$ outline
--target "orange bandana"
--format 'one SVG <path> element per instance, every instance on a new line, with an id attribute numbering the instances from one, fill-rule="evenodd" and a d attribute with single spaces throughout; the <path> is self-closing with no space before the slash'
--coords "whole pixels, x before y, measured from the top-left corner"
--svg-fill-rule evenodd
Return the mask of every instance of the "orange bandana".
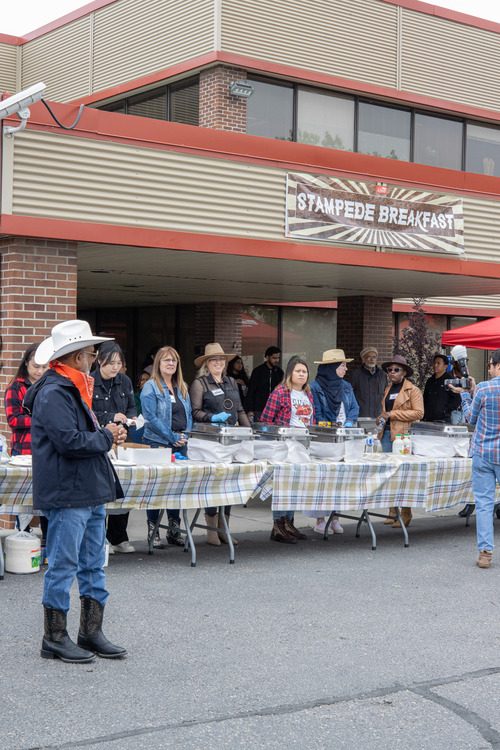
<path id="1" fill-rule="evenodd" d="M 92 400 L 95 381 L 93 377 L 62 363 L 57 360 L 50 363 L 50 369 L 52 369 L 64 377 L 68 378 L 75 386 L 78 390 L 83 401 L 92 412 Z"/>

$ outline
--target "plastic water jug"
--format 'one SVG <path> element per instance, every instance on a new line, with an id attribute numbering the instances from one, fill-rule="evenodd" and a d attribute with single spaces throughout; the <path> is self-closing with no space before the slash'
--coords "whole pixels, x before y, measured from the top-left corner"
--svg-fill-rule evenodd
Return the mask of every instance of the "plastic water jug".
<path id="1" fill-rule="evenodd" d="M 402 435 L 398 434 L 393 442 L 392 447 L 392 452 L 399 455 L 403 454 L 404 445 L 404 441 Z"/>
<path id="2" fill-rule="evenodd" d="M 22 531 L 7 536 L 4 543 L 5 549 L 5 570 L 10 573 L 21 574 L 34 573 L 40 571 L 41 555 L 40 541 L 38 537 L 27 532 Z"/>

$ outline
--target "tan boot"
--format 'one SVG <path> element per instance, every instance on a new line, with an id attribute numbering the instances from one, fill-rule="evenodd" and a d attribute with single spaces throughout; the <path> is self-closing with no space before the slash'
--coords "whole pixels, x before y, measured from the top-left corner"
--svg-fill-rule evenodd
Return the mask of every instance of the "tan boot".
<path id="1" fill-rule="evenodd" d="M 214 546 L 220 546 L 221 544 L 217 531 L 217 516 L 211 516 L 205 515 L 205 519 L 206 525 L 210 528 L 207 531 L 207 544 Z"/>
<path id="2" fill-rule="evenodd" d="M 396 509 L 392 506 L 389 510 L 388 517 L 383 521 L 384 525 L 392 525 L 396 519 L 397 518 Z"/>
<path id="3" fill-rule="evenodd" d="M 226 534 L 224 528 L 221 516 L 222 510 L 218 514 L 218 535 L 219 539 L 223 544 L 227 544 Z M 239 542 L 232 534 L 231 537 L 234 546 L 238 546 Z M 226 521 L 229 527 L 229 518 L 230 517 L 226 516 Z"/>
<path id="4" fill-rule="evenodd" d="M 402 520 L 406 528 L 409 526 L 412 519 L 412 513 L 411 508 L 407 507 L 402 507 L 400 510 Z M 396 519 L 391 527 L 394 528 L 401 528 L 400 522 Z"/>

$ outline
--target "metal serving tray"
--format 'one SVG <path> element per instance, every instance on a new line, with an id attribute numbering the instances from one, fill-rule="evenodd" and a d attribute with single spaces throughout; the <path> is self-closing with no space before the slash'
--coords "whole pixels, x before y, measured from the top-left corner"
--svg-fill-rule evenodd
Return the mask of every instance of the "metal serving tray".
<path id="1" fill-rule="evenodd" d="M 410 435 L 430 435 L 435 437 L 439 436 L 453 438 L 462 438 L 467 437 L 470 433 L 469 427 L 466 425 L 453 425 L 441 422 L 422 422 L 414 422 L 410 428 Z"/>
<path id="2" fill-rule="evenodd" d="M 356 439 L 365 439 L 365 430 L 361 427 L 354 427 L 350 428 L 342 427 L 333 427 L 311 426 L 309 430 L 313 439 L 318 442 L 331 443 L 340 443 Z"/>
<path id="3" fill-rule="evenodd" d="M 194 423 L 190 435 L 199 439 L 206 440 L 214 442 L 218 442 L 223 445 L 230 445 L 235 443 L 255 439 L 251 427 L 246 427 L 222 425 L 218 425 L 206 423 Z"/>
<path id="4" fill-rule="evenodd" d="M 363 428 L 366 433 L 380 432 L 376 425 L 376 419 L 368 417 L 359 417 L 357 421 L 358 427 Z"/>
<path id="5" fill-rule="evenodd" d="M 254 436 L 259 440 L 277 440 L 282 441 L 292 439 L 299 441 L 308 447 L 311 439 L 309 429 L 305 427 L 288 427 L 277 425 L 273 425 L 265 423 L 254 423 L 253 428 Z"/>

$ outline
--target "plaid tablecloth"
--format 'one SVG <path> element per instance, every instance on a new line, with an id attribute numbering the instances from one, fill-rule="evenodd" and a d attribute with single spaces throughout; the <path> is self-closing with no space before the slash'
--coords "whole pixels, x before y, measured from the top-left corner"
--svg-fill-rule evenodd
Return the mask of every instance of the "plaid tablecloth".
<path id="1" fill-rule="evenodd" d="M 275 464 L 272 481 L 272 510 L 318 511 L 318 516 L 334 509 L 341 511 L 384 508 L 392 506 L 420 507 L 431 512 L 472 501 L 471 474 L 472 463 L 470 459 L 450 458 L 431 459 L 415 457 L 406 457 L 402 460 L 392 456 L 376 456 L 368 460 L 346 463 Z"/>
<path id="2" fill-rule="evenodd" d="M 108 509 L 152 509 L 156 508 L 191 509 L 225 505 L 245 504 L 269 466 L 264 462 L 256 462 L 248 464 L 199 464 L 182 462 L 169 466 L 156 466 L 116 467 L 124 491 L 125 497 L 123 501 L 107 504 Z M 0 513 L 21 513 L 31 509 L 32 499 L 31 469 L 7 464 L 0 466 Z"/>

